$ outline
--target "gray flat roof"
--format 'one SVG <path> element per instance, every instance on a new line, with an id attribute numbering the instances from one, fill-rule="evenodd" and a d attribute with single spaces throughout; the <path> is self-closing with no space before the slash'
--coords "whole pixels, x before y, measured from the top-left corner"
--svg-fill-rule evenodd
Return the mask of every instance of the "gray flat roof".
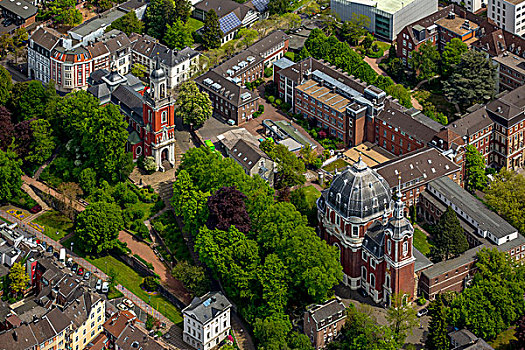
<path id="1" fill-rule="evenodd" d="M 101 28 L 104 28 L 108 26 L 114 21 L 122 17 L 127 13 L 119 9 L 112 9 L 108 11 L 83 23 L 69 31 L 83 37 L 88 35 L 93 32 Z"/>
<path id="2" fill-rule="evenodd" d="M 446 176 L 434 180 L 429 183 L 430 186 L 440 193 L 452 203 L 459 208 L 478 223 L 479 227 L 484 231 L 488 231 L 499 239 L 509 235 L 517 232 L 517 229 L 515 228 L 497 214 L 489 209 L 481 202 Z"/>
<path id="3" fill-rule="evenodd" d="M 27 19 L 37 14 L 37 8 L 33 5 L 23 0 L 0 0 L 0 6 L 10 12 L 11 12 L 24 19 Z"/>
<path id="4" fill-rule="evenodd" d="M 425 256 L 418 250 L 414 247 L 413 248 L 413 255 L 416 260 L 415 262 L 415 266 L 414 271 L 417 272 L 427 268 L 433 265 L 433 263 Z"/>

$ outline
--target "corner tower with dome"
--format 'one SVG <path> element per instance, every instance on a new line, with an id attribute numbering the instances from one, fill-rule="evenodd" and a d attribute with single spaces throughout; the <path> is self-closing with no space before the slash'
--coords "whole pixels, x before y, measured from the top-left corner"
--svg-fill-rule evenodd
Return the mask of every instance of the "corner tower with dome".
<path id="1" fill-rule="evenodd" d="M 392 294 L 402 294 L 413 300 L 415 285 L 413 247 L 412 243 L 414 230 L 410 222 L 404 215 L 404 204 L 399 194 L 394 201 L 389 185 L 376 171 L 372 169 L 360 158 L 356 163 L 335 176 L 329 189 L 325 190 L 317 202 L 319 223 L 321 238 L 338 249 L 344 274 L 344 284 L 355 290 L 362 287 L 376 303 L 390 303 Z"/>

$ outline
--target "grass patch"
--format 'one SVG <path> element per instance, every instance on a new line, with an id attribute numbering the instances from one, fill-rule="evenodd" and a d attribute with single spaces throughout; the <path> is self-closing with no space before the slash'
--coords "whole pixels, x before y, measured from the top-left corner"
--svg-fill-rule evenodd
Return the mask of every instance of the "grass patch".
<path id="1" fill-rule="evenodd" d="M 8 224 L 12 224 L 12 222 L 2 217 L 0 217 L 0 221 L 4 222 Z"/>
<path id="2" fill-rule="evenodd" d="M 181 324 L 183 319 L 179 310 L 161 295 L 148 295 L 140 286 L 144 278 L 127 265 L 114 257 L 109 255 L 98 258 L 87 258 L 88 261 L 104 272 L 106 272 L 106 265 L 109 272 L 112 269 L 117 272 L 116 281 L 145 302 L 150 304 L 154 308 L 160 312 L 169 319 L 176 324 Z"/>
<path id="3" fill-rule="evenodd" d="M 388 51 L 391 45 L 391 44 L 381 41 L 374 41 L 373 44 L 376 44 L 379 48 L 385 52 L 387 52 Z"/>
<path id="4" fill-rule="evenodd" d="M 414 232 L 413 243 L 414 247 L 418 250 L 424 255 L 427 256 L 430 252 L 432 245 L 429 241 L 428 238 L 423 231 L 418 228 L 414 228 Z"/>
<path id="5" fill-rule="evenodd" d="M 54 240 L 58 241 L 71 232 L 72 232 L 74 225 L 72 221 L 67 217 L 63 215 L 57 211 L 51 211 L 43 214 L 34 220 L 34 222 L 44 227 L 44 234 Z"/>
<path id="6" fill-rule="evenodd" d="M 190 28 L 193 33 L 202 27 L 203 27 L 204 23 L 201 21 L 197 19 L 190 17 L 187 22 L 187 24 Z"/>
<path id="7" fill-rule="evenodd" d="M 151 222 L 154 228 L 164 240 L 168 248 L 174 255 L 172 258 L 166 251 L 159 249 L 164 258 L 169 261 L 175 259 L 178 261 L 186 261 L 191 262 L 192 260 L 191 256 L 181 231 L 171 211 L 167 211 Z"/>
<path id="8" fill-rule="evenodd" d="M 512 327 L 507 330 L 499 334 L 498 335 L 494 341 L 489 343 L 495 350 L 509 350 L 514 349 L 514 347 L 512 343 L 517 341 L 517 338 L 515 336 L 515 331 L 514 327 Z"/>
<path id="9" fill-rule="evenodd" d="M 337 169 L 341 169 L 349 165 L 351 165 L 342 159 L 338 159 L 336 160 L 324 167 L 322 168 L 325 170 L 329 172 L 331 172 L 335 170 L 337 167 Z"/>
<path id="10" fill-rule="evenodd" d="M 304 191 L 306 198 L 307 202 L 314 206 L 317 200 L 321 195 L 321 192 L 314 187 L 313 185 L 309 185 L 309 186 L 304 187 Z"/>
<path id="11" fill-rule="evenodd" d="M 118 290 L 114 287 L 110 287 L 107 295 L 107 298 L 110 300 L 122 297 L 124 296 L 123 293 Z"/>

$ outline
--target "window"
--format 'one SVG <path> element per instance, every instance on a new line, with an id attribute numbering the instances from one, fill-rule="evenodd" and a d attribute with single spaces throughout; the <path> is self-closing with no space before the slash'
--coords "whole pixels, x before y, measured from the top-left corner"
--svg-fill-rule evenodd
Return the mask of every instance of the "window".
<path id="1" fill-rule="evenodd" d="M 374 274 L 370 274 L 370 286 L 375 289 L 375 278 Z"/>
<path id="2" fill-rule="evenodd" d="M 166 123 L 167 121 L 167 112 L 165 111 L 163 111 L 161 115 L 161 121 L 162 123 Z"/>
<path id="3" fill-rule="evenodd" d="M 366 280 L 367 272 L 366 267 L 362 266 L 361 269 L 361 277 L 365 282 Z"/>
<path id="4" fill-rule="evenodd" d="M 407 255 L 408 253 L 408 241 L 404 241 L 403 246 L 403 255 Z"/>
<path id="5" fill-rule="evenodd" d="M 357 237 L 359 234 L 359 226 L 352 226 L 352 235 L 353 237 Z"/>
<path id="6" fill-rule="evenodd" d="M 375 269 L 376 265 L 376 263 L 374 259 L 372 257 L 370 260 L 370 266 Z"/>
<path id="7" fill-rule="evenodd" d="M 367 260 L 367 255 L 365 251 L 363 249 L 362 254 L 362 260 L 366 262 Z"/>
<path id="8" fill-rule="evenodd" d="M 387 243 L 387 251 L 389 255 L 391 252 L 391 240 L 388 240 Z"/>

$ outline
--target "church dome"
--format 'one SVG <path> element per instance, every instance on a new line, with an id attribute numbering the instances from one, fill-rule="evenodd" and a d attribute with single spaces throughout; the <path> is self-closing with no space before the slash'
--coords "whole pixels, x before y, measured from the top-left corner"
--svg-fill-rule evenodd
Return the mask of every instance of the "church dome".
<path id="1" fill-rule="evenodd" d="M 334 178 L 327 194 L 326 200 L 329 205 L 340 213 L 343 217 L 348 218 L 352 217 L 361 219 L 377 217 L 383 214 L 385 207 L 389 208 L 392 198 L 390 188 L 388 184 L 375 170 L 371 169 L 361 159 L 352 166 L 348 167 Z"/>
<path id="2" fill-rule="evenodd" d="M 156 80 L 164 79 L 165 77 L 165 73 L 163 69 L 162 69 L 160 65 L 160 61 L 158 57 L 156 57 L 155 69 L 151 72 L 150 78 Z"/>

